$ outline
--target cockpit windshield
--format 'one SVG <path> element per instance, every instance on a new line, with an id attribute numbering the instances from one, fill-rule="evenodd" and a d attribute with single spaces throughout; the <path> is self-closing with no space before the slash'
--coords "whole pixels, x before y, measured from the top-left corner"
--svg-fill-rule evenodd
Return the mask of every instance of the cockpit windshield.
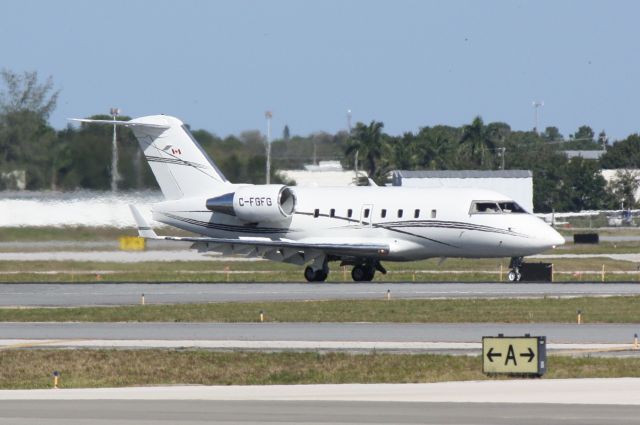
<path id="1" fill-rule="evenodd" d="M 497 203 L 501 209 L 503 213 L 526 213 L 526 211 L 519 205 L 515 202 L 511 201 L 506 201 L 502 202 Z"/>
<path id="2" fill-rule="evenodd" d="M 514 201 L 473 201 L 470 210 L 470 214 L 496 214 L 519 213 L 526 213 L 526 211 Z"/>

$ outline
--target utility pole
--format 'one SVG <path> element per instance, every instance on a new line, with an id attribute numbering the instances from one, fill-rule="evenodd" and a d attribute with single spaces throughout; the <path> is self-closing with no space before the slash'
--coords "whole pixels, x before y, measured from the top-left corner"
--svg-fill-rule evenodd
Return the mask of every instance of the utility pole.
<path id="1" fill-rule="evenodd" d="M 544 106 L 544 101 L 537 101 L 533 100 L 532 105 L 534 108 L 534 129 L 533 129 L 536 134 L 538 133 L 538 108 Z"/>
<path id="2" fill-rule="evenodd" d="M 118 156 L 117 143 L 116 130 L 117 126 L 114 122 L 113 128 L 112 151 L 111 177 L 111 191 L 116 193 L 117 189 L 117 183 L 119 179 L 118 168 Z M 115 122 L 117 118 L 121 111 L 117 108 L 113 107 L 110 109 L 110 113 L 112 116 Z"/>
<path id="3" fill-rule="evenodd" d="M 265 117 L 267 121 L 267 130 L 266 153 L 266 185 L 270 184 L 270 179 L 271 157 L 271 125 L 272 111 L 265 111 Z"/>

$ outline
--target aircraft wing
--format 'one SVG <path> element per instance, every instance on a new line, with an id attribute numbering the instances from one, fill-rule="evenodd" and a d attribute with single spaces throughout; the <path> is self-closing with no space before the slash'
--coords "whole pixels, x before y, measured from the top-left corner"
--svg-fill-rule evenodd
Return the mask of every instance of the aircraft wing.
<path id="1" fill-rule="evenodd" d="M 272 260 L 303 264 L 323 254 L 330 254 L 338 256 L 357 257 L 385 255 L 389 253 L 390 246 L 385 243 L 376 243 L 365 239 L 346 242 L 336 242 L 327 240 L 297 241 L 286 239 L 255 238 L 251 237 L 241 238 L 227 238 L 159 236 L 151 228 L 134 205 L 129 205 L 137 225 L 140 237 L 150 239 L 189 242 L 195 243 L 192 247 L 202 251 L 216 251 L 228 254 L 241 254 L 264 257 Z"/>

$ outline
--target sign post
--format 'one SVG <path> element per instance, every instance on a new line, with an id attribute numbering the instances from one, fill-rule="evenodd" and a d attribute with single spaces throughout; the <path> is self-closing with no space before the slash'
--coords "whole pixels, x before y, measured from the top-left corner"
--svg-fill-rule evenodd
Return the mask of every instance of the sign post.
<path id="1" fill-rule="evenodd" d="M 530 336 L 530 335 L 511 337 L 506 337 L 501 334 L 497 337 L 486 336 L 482 338 L 483 364 L 483 373 L 490 374 L 531 375 L 541 377 L 546 371 L 546 336 Z"/>

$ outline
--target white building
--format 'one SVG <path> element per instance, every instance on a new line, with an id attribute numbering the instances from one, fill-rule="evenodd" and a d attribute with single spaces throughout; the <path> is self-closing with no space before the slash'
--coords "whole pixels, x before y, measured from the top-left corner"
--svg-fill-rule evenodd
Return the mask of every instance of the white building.
<path id="1" fill-rule="evenodd" d="M 280 170 L 279 174 L 287 180 L 291 180 L 295 181 L 297 186 L 306 187 L 325 187 L 350 186 L 355 184 L 355 172 L 351 170 L 344 171 L 339 161 L 319 161 L 318 165 L 305 165 L 305 170 Z M 359 171 L 360 176 L 366 176 L 366 172 Z"/>
<path id="2" fill-rule="evenodd" d="M 433 171 L 415 171 L 397 170 L 392 172 L 392 184 L 395 186 L 437 188 L 443 187 L 460 188 L 475 188 L 496 191 L 515 201 L 528 211 L 533 213 L 533 179 L 531 170 L 455 170 Z"/>

